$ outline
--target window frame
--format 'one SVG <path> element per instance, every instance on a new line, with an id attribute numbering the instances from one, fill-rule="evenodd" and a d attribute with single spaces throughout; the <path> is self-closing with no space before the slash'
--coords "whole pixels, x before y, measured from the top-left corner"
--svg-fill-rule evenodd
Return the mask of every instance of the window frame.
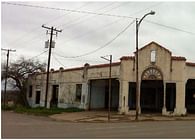
<path id="1" fill-rule="evenodd" d="M 82 89 L 82 84 L 76 84 L 76 94 L 75 101 L 80 102 L 81 101 Z"/>
<path id="2" fill-rule="evenodd" d="M 151 50 L 150 55 L 150 62 L 153 64 L 157 63 L 156 62 L 156 56 L 157 56 L 156 52 L 157 54 L 156 50 Z"/>

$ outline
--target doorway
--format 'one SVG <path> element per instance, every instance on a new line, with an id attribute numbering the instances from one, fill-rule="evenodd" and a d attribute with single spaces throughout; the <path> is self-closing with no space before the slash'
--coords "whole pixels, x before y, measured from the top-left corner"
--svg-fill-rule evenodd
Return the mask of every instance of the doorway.
<path id="1" fill-rule="evenodd" d="M 142 80 L 141 85 L 141 90 L 140 101 L 141 109 L 142 113 L 160 113 L 162 112 L 163 102 L 163 95 L 164 91 L 163 80 Z"/>
<path id="2" fill-rule="evenodd" d="M 52 98 L 50 104 L 51 107 L 57 107 L 58 101 L 59 85 L 53 85 L 52 88 Z"/>
<path id="3" fill-rule="evenodd" d="M 172 111 L 173 112 L 176 105 L 176 83 L 166 83 L 166 107 L 167 111 Z"/>

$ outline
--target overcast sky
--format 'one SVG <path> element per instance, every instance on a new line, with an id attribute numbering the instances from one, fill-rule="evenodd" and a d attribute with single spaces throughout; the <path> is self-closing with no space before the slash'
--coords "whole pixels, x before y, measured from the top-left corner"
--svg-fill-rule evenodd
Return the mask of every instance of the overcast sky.
<path id="1" fill-rule="evenodd" d="M 48 51 L 42 54 L 40 53 L 49 50 L 45 48 L 45 41 L 49 39 L 49 35 L 46 35 L 46 29 L 42 28 L 42 23 L 49 27 L 53 26 L 60 30 L 62 28 L 62 32 L 58 34 L 57 38 L 54 36 L 56 44 L 52 52 L 51 68 L 57 69 L 60 67 L 77 67 L 82 66 L 86 63 L 92 64 L 109 63 L 99 57 L 112 54 L 114 61 L 119 61 L 120 57 L 125 56 L 132 55 L 135 50 L 135 21 L 126 31 L 125 28 L 137 18 L 141 18 L 143 15 L 152 10 L 156 12 L 156 15 L 146 17 L 141 24 L 139 31 L 139 47 L 142 47 L 152 41 L 155 41 L 171 51 L 173 55 L 186 57 L 188 62 L 195 62 L 195 2 L 119 2 L 115 1 L 103 2 L 37 2 L 8 2 L 11 3 L 39 6 L 66 9 L 66 10 L 60 10 L 13 5 L 6 3 L 1 3 L 1 47 L 4 48 L 16 49 L 16 52 L 10 53 L 11 62 L 12 62 L 22 55 L 27 58 L 38 59 L 43 62 L 47 62 Z M 89 14 L 82 12 L 72 12 L 68 10 L 73 10 L 124 16 L 134 18 L 127 18 L 116 16 L 112 16 Z M 110 44 L 94 53 L 90 53 L 82 57 L 72 58 L 67 58 L 77 56 L 91 52 L 108 43 Z M 5 52 L 1 52 L 1 61 L 5 61 L 6 57 Z M 161 26 L 150 22 L 149 21 L 161 24 Z M 125 30 L 122 34 L 121 32 Z"/>

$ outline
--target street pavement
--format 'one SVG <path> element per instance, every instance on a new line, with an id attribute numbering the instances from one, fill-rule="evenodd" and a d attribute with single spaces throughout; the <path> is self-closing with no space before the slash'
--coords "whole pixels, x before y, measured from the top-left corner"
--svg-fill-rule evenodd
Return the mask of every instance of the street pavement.
<path id="1" fill-rule="evenodd" d="M 1 137 L 4 138 L 195 138 L 195 120 L 165 121 L 142 121 L 134 122 L 136 121 L 126 122 L 109 122 L 111 123 L 105 122 L 74 122 L 56 121 L 51 118 L 47 117 L 43 117 L 23 114 L 18 114 L 13 112 L 3 111 L 1 115 L 2 115 L 1 132 Z"/>

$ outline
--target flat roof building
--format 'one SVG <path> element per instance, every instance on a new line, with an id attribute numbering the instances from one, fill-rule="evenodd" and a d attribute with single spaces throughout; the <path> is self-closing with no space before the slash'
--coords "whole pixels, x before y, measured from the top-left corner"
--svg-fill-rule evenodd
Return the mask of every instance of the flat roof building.
<path id="1" fill-rule="evenodd" d="M 172 52 L 155 42 L 151 42 L 138 50 L 139 57 L 138 61 L 139 67 L 138 73 L 140 94 L 138 103 L 140 112 L 138 113 L 161 113 L 164 115 L 184 115 L 187 113 L 195 113 L 195 63 L 186 62 L 186 58 L 184 57 L 172 56 Z M 50 71 L 48 94 L 47 103 L 47 107 L 55 106 L 63 108 L 72 107 L 77 107 L 89 110 L 108 109 L 108 96 L 109 88 L 108 84 L 109 74 L 109 64 L 92 65 L 86 64 L 83 67 L 68 69 L 61 68 L 56 71 Z M 136 96 L 136 61 L 134 56 L 124 56 L 120 58 L 120 62 L 115 62 L 111 64 L 112 68 L 111 75 L 112 79 L 111 94 L 111 109 L 116 110 L 120 113 L 124 113 L 126 114 L 135 112 Z M 29 76 L 28 81 L 28 93 L 27 93 L 29 104 L 33 107 L 40 106 L 44 106 L 45 100 L 46 77 L 46 73 L 38 73 Z"/>

